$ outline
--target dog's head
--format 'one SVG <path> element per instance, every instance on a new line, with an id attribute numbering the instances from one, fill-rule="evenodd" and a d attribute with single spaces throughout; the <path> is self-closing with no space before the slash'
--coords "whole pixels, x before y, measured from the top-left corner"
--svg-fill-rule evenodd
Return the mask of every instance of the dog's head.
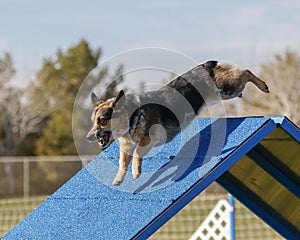
<path id="1" fill-rule="evenodd" d="M 91 118 L 93 125 L 91 129 L 87 135 L 88 142 L 93 142 L 97 141 L 101 149 L 103 149 L 110 145 L 110 143 L 114 141 L 112 122 L 112 118 L 119 114 L 115 114 L 115 108 L 117 104 L 121 99 L 124 95 L 124 91 L 122 89 L 117 96 L 113 99 L 108 99 L 110 100 L 104 101 L 100 100 L 94 93 L 91 94 L 91 98 L 94 108 Z"/>
<path id="2" fill-rule="evenodd" d="M 225 100 L 237 97 L 242 97 L 242 93 L 246 85 L 246 83 L 251 82 L 255 84 L 261 91 L 268 93 L 269 91 L 268 87 L 265 82 L 260 79 L 247 69 L 245 70 L 241 70 L 235 66 L 229 64 L 219 63 L 216 61 L 209 61 L 204 64 L 204 67 L 208 72 L 214 81 L 217 88 L 219 89 L 222 99 Z"/>

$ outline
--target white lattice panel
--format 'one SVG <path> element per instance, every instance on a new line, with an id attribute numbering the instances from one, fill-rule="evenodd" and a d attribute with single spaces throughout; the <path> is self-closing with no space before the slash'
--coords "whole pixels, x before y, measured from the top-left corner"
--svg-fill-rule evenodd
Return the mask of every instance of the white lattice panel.
<path id="1" fill-rule="evenodd" d="M 218 201 L 216 205 L 207 217 L 190 238 L 189 240 L 230 240 L 230 212 L 232 211 L 232 207 L 230 205 L 226 200 L 223 199 Z"/>

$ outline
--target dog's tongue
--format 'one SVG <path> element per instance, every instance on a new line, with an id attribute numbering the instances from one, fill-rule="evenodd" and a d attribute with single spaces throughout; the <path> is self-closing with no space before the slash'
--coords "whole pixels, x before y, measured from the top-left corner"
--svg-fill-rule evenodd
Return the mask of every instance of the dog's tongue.
<path id="1" fill-rule="evenodd" d="M 103 138 L 104 142 L 108 142 L 108 135 L 109 134 L 105 133 L 102 138 Z"/>

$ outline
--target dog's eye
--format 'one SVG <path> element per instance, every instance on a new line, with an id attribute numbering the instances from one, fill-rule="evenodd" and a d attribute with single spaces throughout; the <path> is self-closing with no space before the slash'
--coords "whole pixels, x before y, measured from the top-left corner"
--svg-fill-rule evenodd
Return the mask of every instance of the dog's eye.
<path id="1" fill-rule="evenodd" d="M 100 125 L 105 125 L 107 123 L 107 119 L 102 118 L 98 117 L 97 120 L 97 124 Z"/>
<path id="2" fill-rule="evenodd" d="M 233 95 L 233 92 L 228 90 L 226 91 L 221 91 L 221 94 L 230 96 Z"/>

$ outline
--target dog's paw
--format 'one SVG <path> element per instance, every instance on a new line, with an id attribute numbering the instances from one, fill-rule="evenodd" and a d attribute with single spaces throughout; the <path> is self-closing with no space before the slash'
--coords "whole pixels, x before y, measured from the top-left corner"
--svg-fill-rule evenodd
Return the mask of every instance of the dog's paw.
<path id="1" fill-rule="evenodd" d="M 118 186 L 124 181 L 116 178 L 115 178 L 112 183 L 112 185 L 117 186 Z"/>
<path id="2" fill-rule="evenodd" d="M 139 178 L 139 177 L 141 174 L 141 172 L 132 172 L 133 179 L 135 179 Z"/>
<path id="3" fill-rule="evenodd" d="M 112 183 L 113 185 L 117 186 L 121 184 L 123 182 L 126 175 L 126 171 L 124 170 L 119 170 L 117 174 Z"/>

